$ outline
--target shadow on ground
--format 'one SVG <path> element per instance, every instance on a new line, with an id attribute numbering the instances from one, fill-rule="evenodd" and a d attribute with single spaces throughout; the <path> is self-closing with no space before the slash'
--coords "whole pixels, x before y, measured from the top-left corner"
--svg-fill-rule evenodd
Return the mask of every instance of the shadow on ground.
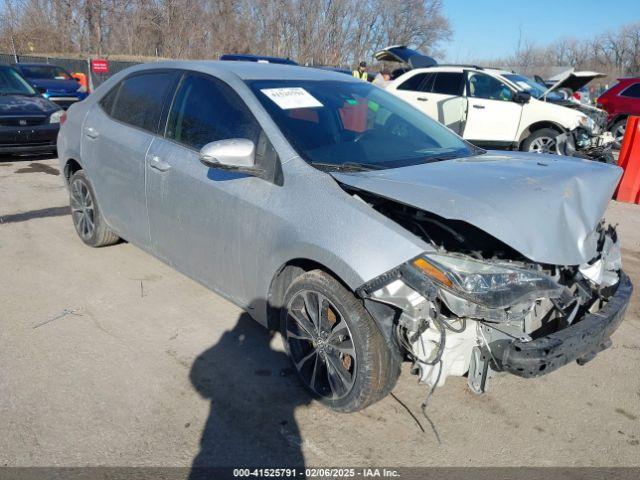
<path id="1" fill-rule="evenodd" d="M 219 342 L 204 352 L 195 360 L 190 373 L 190 380 L 199 394 L 211 402 L 209 415 L 203 429 L 200 445 L 200 451 L 193 461 L 190 479 L 211 478 L 211 467 L 303 467 L 304 460 L 301 448 L 302 442 L 294 415 L 295 408 L 310 402 L 310 398 L 303 389 L 286 355 L 271 348 L 270 344 L 274 334 L 260 325 L 247 314 L 243 312 L 234 328 L 224 333 Z"/>
<path id="2" fill-rule="evenodd" d="M 52 207 L 34 210 L 15 214 L 11 214 L 3 216 L 0 216 L 0 224 L 17 223 L 39 218 L 53 217 L 69 215 L 70 213 L 70 206 L 60 206 L 58 207 Z"/>
<path id="3" fill-rule="evenodd" d="M 49 160 L 56 159 L 57 157 L 56 153 L 33 153 L 17 154 L 13 155 L 4 153 L 6 154 L 0 154 L 0 165 L 8 163 L 19 162 L 34 161 Z"/>

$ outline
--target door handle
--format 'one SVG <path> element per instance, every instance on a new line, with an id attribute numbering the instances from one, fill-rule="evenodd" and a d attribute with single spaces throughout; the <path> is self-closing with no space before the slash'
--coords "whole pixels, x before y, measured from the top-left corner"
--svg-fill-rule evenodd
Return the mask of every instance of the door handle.
<path id="1" fill-rule="evenodd" d="M 424 97 L 417 97 L 417 100 L 420 101 L 428 101 L 428 98 Z"/>
<path id="2" fill-rule="evenodd" d="M 85 127 L 84 130 L 84 134 L 89 138 L 94 139 L 98 138 L 99 134 L 99 133 L 96 128 L 92 127 Z"/>
<path id="3" fill-rule="evenodd" d="M 162 160 L 160 157 L 156 156 L 151 156 L 149 159 L 149 166 L 161 172 L 165 172 L 171 168 L 171 165 L 167 162 Z"/>
<path id="4" fill-rule="evenodd" d="M 485 106 L 476 104 L 475 105 L 474 103 L 473 108 L 480 109 L 485 109 Z"/>

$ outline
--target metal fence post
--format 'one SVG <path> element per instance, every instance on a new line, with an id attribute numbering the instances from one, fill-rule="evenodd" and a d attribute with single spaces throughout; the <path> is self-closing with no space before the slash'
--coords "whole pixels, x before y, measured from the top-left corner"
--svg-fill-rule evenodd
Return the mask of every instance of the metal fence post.
<path id="1" fill-rule="evenodd" d="M 87 57 L 87 62 L 88 82 L 88 89 L 91 94 L 94 90 L 93 80 L 91 68 L 91 62 L 90 57 Z"/>

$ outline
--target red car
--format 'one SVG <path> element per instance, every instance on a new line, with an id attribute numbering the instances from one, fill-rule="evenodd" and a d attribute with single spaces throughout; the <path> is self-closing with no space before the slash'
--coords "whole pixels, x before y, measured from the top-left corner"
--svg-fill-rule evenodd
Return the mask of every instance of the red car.
<path id="1" fill-rule="evenodd" d="M 640 115 L 640 77 L 618 78 L 618 83 L 606 91 L 598 98 L 597 102 L 608 114 L 608 120 L 609 130 L 613 135 L 619 145 L 622 141 L 628 115 Z"/>

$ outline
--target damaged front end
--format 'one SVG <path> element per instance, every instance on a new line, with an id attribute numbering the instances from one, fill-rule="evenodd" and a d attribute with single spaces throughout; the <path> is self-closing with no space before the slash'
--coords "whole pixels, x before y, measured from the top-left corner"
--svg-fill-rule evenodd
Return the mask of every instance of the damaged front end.
<path id="1" fill-rule="evenodd" d="M 563 155 L 574 156 L 591 160 L 599 161 L 604 163 L 615 164 L 615 158 L 612 151 L 615 142 L 612 134 L 606 130 L 607 115 L 604 111 L 588 106 L 577 105 L 571 102 L 571 108 L 575 108 L 581 111 L 586 115 L 579 126 L 571 131 L 560 134 L 556 139 L 557 143 L 557 152 Z"/>
<path id="2" fill-rule="evenodd" d="M 351 190 L 353 195 L 432 245 L 434 249 L 363 285 L 357 292 L 368 306 L 382 304 L 393 310 L 393 338 L 413 363 L 413 370 L 422 382 L 433 387 L 444 384 L 446 377 L 468 375 L 468 385 L 474 393 L 486 391 L 488 379 L 499 372 L 508 372 L 523 377 L 534 377 L 548 373 L 572 361 L 584 364 L 610 345 L 610 337 L 622 319 L 632 291 L 631 283 L 621 268 L 620 250 L 616 228 L 599 223 L 594 233 L 597 237 L 596 255 L 590 261 L 578 266 L 552 265 L 532 261 L 496 238 L 464 221 L 447 219 L 414 207 L 359 190 Z"/>

